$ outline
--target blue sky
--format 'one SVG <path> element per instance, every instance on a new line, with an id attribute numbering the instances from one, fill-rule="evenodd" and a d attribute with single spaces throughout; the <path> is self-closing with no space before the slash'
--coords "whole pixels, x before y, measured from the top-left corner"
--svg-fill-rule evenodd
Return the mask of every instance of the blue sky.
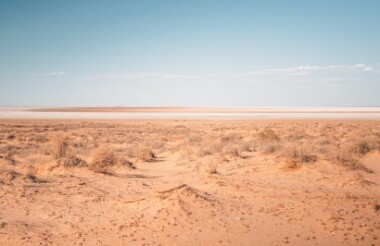
<path id="1" fill-rule="evenodd" d="M 184 1 L 180 0 L 98 1 L 94 0 L 40 1 L 0 0 L 0 105 L 103 106 L 258 106 L 285 106 L 380 106 L 380 0 L 359 0 L 293 1 L 289 0 L 255 1 L 200 0 Z"/>

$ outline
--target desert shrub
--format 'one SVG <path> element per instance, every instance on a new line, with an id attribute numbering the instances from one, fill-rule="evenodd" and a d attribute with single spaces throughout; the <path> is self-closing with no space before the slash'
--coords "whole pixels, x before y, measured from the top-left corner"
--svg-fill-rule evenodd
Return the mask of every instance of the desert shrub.
<path id="1" fill-rule="evenodd" d="M 58 160 L 64 158 L 65 158 L 68 153 L 68 148 L 69 146 L 67 140 L 62 136 L 55 136 L 49 147 L 50 151 L 55 159 Z"/>
<path id="2" fill-rule="evenodd" d="M 301 163 L 308 163 L 317 161 L 317 157 L 315 154 L 311 153 L 311 151 L 304 148 L 293 148 L 290 152 L 290 157 L 291 159 Z"/>
<path id="3" fill-rule="evenodd" d="M 301 168 L 303 164 L 298 161 L 294 159 L 287 159 L 284 166 L 282 168 L 287 171 L 295 170 Z"/>
<path id="4" fill-rule="evenodd" d="M 35 142 L 40 143 L 45 143 L 49 141 L 49 140 L 46 136 L 42 135 L 36 135 L 34 139 Z"/>
<path id="5" fill-rule="evenodd" d="M 209 148 L 208 144 L 204 143 L 204 141 L 202 137 L 198 135 L 193 133 L 183 139 L 177 143 L 171 146 L 170 149 L 173 152 L 180 152 L 182 155 L 191 156 L 195 154 L 198 154 L 202 156 L 204 155 L 208 155 L 209 153 Z"/>
<path id="6" fill-rule="evenodd" d="M 7 135 L 7 140 L 14 140 L 16 137 L 17 136 L 13 133 L 11 133 Z"/>
<path id="7" fill-rule="evenodd" d="M 152 145 L 150 145 L 152 149 L 159 150 L 163 150 L 165 149 L 165 145 L 166 145 L 165 141 L 163 141 L 159 140 L 161 141 L 156 141 L 152 143 L 150 144 Z"/>
<path id="8" fill-rule="evenodd" d="M 280 147 L 281 146 L 277 143 L 267 143 L 262 145 L 263 149 L 263 152 L 266 154 L 271 154 L 277 151 Z"/>
<path id="9" fill-rule="evenodd" d="M 12 181 L 18 177 L 20 176 L 20 174 L 13 170 L 7 170 L 4 169 L 0 170 L 0 182 L 3 183 L 5 182 L 8 183 Z"/>
<path id="10" fill-rule="evenodd" d="M 242 157 L 241 152 L 239 148 L 239 146 L 235 145 L 226 145 L 223 147 L 222 154 L 224 155 L 234 157 Z"/>
<path id="11" fill-rule="evenodd" d="M 309 148 L 300 147 L 296 146 L 294 146 L 287 149 L 286 148 L 284 153 L 287 158 L 286 159 L 285 164 L 282 168 L 287 171 L 295 170 L 300 168 L 306 163 L 312 163 L 317 161 L 317 155 L 313 153 L 311 149 Z"/>
<path id="12" fill-rule="evenodd" d="M 136 166 L 130 161 L 126 159 L 122 158 L 121 159 L 120 157 L 119 162 L 122 166 L 125 166 L 132 169 L 136 169 Z"/>
<path id="13" fill-rule="evenodd" d="M 323 137 L 317 141 L 317 144 L 322 145 L 324 146 L 329 145 L 332 143 L 332 140 L 326 137 Z"/>
<path id="14" fill-rule="evenodd" d="M 273 129 L 269 128 L 264 129 L 263 131 L 259 132 L 258 137 L 259 135 L 260 139 L 268 141 L 279 141 L 280 139 L 280 138 Z"/>
<path id="15" fill-rule="evenodd" d="M 200 136 L 196 134 L 193 134 L 189 136 L 187 140 L 187 143 L 193 146 L 196 145 L 200 145 L 203 141 L 203 140 L 202 136 Z"/>
<path id="16" fill-rule="evenodd" d="M 359 155 L 364 155 L 371 151 L 373 149 L 373 145 L 372 147 L 369 142 L 363 140 L 357 143 L 352 146 L 351 151 L 356 154 Z"/>
<path id="17" fill-rule="evenodd" d="M 218 172 L 215 164 L 213 163 L 211 164 L 209 164 L 206 170 L 207 173 L 211 175 L 214 174 L 218 174 Z"/>
<path id="18" fill-rule="evenodd" d="M 117 164 L 118 162 L 118 158 L 115 153 L 111 149 L 107 148 L 102 148 L 98 150 L 97 150 L 94 155 L 92 161 L 89 166 L 89 169 L 95 171 L 93 172 L 106 173 L 110 172 L 111 168 Z"/>
<path id="19" fill-rule="evenodd" d="M 187 140 L 182 140 L 170 146 L 169 149 L 172 152 L 177 152 L 181 154 L 181 156 L 185 157 L 193 156 L 196 152 L 195 148 L 187 143 Z"/>
<path id="20" fill-rule="evenodd" d="M 15 160 L 14 155 L 19 151 L 17 150 L 21 148 L 13 145 L 6 145 L 4 149 L 1 149 L 0 147 L 0 152 L 2 155 L 0 157 L 1 158 L 5 159 L 9 164 L 15 165 L 16 163 L 16 158 Z"/>
<path id="21" fill-rule="evenodd" d="M 317 155 L 316 155 L 312 152 L 310 148 L 305 148 L 296 146 L 292 146 L 294 147 L 287 148 L 284 153 L 286 157 L 285 166 L 284 164 L 283 169 L 288 170 L 294 170 L 299 168 L 303 166 L 303 164 L 308 163 L 312 163 L 317 161 Z"/>
<path id="22" fill-rule="evenodd" d="M 227 132 L 226 134 L 221 137 L 221 141 L 224 142 L 236 142 L 240 140 L 242 138 L 238 133 L 234 132 Z"/>
<path id="23" fill-rule="evenodd" d="M 201 156 L 211 155 L 213 154 L 220 153 L 222 150 L 227 144 L 219 139 L 217 139 L 211 138 L 213 139 L 208 139 L 208 140 L 203 142 L 201 145 L 197 146 L 198 148 L 198 155 Z"/>
<path id="24" fill-rule="evenodd" d="M 241 146 L 243 151 L 253 152 L 256 151 L 256 143 L 251 139 L 247 140 L 246 140 L 242 142 L 241 141 Z"/>
<path id="25" fill-rule="evenodd" d="M 335 160 L 340 164 L 352 170 L 362 170 L 368 172 L 372 172 L 372 171 L 364 166 L 359 160 L 355 158 L 352 152 L 346 151 L 342 151 L 335 156 Z"/>
<path id="26" fill-rule="evenodd" d="M 49 146 L 50 152 L 52 154 L 58 165 L 61 165 L 66 168 L 80 167 L 85 166 L 88 164 L 83 160 L 75 155 L 69 147 L 68 141 L 62 136 L 54 136 L 53 140 Z"/>
<path id="27" fill-rule="evenodd" d="M 379 212 L 380 210 L 380 203 L 376 202 L 374 202 L 374 207 L 375 211 Z"/>
<path id="28" fill-rule="evenodd" d="M 18 153 L 21 149 L 21 147 L 16 145 L 8 144 L 10 145 L 6 145 L 4 149 L 5 150 L 8 157 L 11 157 Z"/>
<path id="29" fill-rule="evenodd" d="M 198 155 L 202 157 L 204 156 L 211 155 L 214 153 L 211 146 L 207 145 L 204 145 L 200 146 L 198 151 Z"/>
<path id="30" fill-rule="evenodd" d="M 135 156 L 138 160 L 145 161 L 149 162 L 154 160 L 155 158 L 156 160 L 156 156 L 153 151 L 148 148 L 137 148 L 135 152 Z"/>
<path id="31" fill-rule="evenodd" d="M 69 154 L 64 158 L 59 159 L 58 163 L 62 165 L 67 168 L 78 167 L 87 166 L 87 165 L 86 161 L 85 161 L 73 154 Z"/>
<path id="32" fill-rule="evenodd" d="M 42 179 L 38 177 L 32 172 L 29 172 L 25 174 L 24 179 L 26 181 L 30 181 L 34 183 L 47 183 L 47 180 L 43 179 Z"/>

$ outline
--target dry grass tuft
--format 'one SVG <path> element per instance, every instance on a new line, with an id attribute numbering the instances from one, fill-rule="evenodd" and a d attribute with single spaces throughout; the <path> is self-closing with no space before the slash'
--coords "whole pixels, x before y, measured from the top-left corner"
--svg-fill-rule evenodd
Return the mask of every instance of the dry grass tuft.
<path id="1" fill-rule="evenodd" d="M 366 141 L 363 140 L 357 143 L 351 148 L 351 152 L 360 156 L 362 156 L 368 153 L 373 150 L 373 146 L 372 146 Z"/>
<path id="2" fill-rule="evenodd" d="M 283 170 L 288 171 L 296 170 L 302 167 L 302 163 L 301 163 L 297 161 L 292 159 L 288 159 L 285 164 L 282 168 Z"/>
<path id="3" fill-rule="evenodd" d="M 102 173 L 109 173 L 112 167 L 116 165 L 118 162 L 118 158 L 114 151 L 108 148 L 103 148 L 98 150 L 97 150 L 94 155 L 92 161 L 89 166 L 89 169 L 95 172 Z"/>
<path id="4" fill-rule="evenodd" d="M 312 163 L 317 161 L 317 155 L 313 154 L 309 149 L 303 148 L 299 148 L 293 147 L 288 153 L 288 157 L 284 166 L 283 165 L 283 169 L 288 170 L 294 170 L 298 169 L 302 167 L 304 163 Z"/>
<path id="5" fill-rule="evenodd" d="M 232 157 L 242 157 L 240 146 L 236 145 L 230 145 L 226 144 L 226 146 L 225 144 L 222 150 L 222 154 L 225 156 Z"/>
<path id="6" fill-rule="evenodd" d="M 38 135 L 34 138 L 35 142 L 40 143 L 45 143 L 49 141 L 49 140 L 46 136 L 40 135 Z"/>
<path id="7" fill-rule="evenodd" d="M 16 179 L 16 178 L 20 176 L 20 174 L 13 170 L 0 170 L 0 183 L 9 183 Z"/>
<path id="8" fill-rule="evenodd" d="M 47 183 L 47 180 L 43 179 L 42 179 L 38 177 L 32 172 L 27 172 L 29 173 L 25 174 L 24 179 L 26 181 L 30 181 L 34 183 Z"/>
<path id="9" fill-rule="evenodd" d="M 259 132 L 258 137 L 259 135 L 260 139 L 267 141 L 279 141 L 280 139 L 280 138 L 273 129 L 269 128 L 264 129 L 263 131 Z"/>
<path id="10" fill-rule="evenodd" d="M 69 147 L 69 144 L 67 140 L 62 136 L 54 136 L 53 140 L 49 146 L 50 153 L 52 154 L 57 163 L 57 165 L 61 165 L 66 168 L 81 167 L 89 165 L 83 160 L 75 155 Z"/>
<path id="11" fill-rule="evenodd" d="M 376 203 L 375 201 L 374 206 L 375 211 L 379 212 L 380 210 L 380 205 L 377 201 Z"/>
<path id="12" fill-rule="evenodd" d="M 211 175 L 216 174 L 218 174 L 218 172 L 215 164 L 210 164 L 206 170 L 207 173 Z"/>
<path id="13" fill-rule="evenodd" d="M 309 163 L 316 162 L 317 160 L 317 155 L 313 154 L 310 150 L 303 148 L 298 148 L 300 149 L 295 148 L 291 150 L 290 157 L 291 159 L 296 161 L 300 163 Z"/>
<path id="14" fill-rule="evenodd" d="M 73 154 L 69 154 L 64 158 L 62 158 L 58 160 L 58 164 L 61 165 L 62 165 L 66 168 L 81 167 L 87 166 L 88 165 L 86 161 L 85 161 Z"/>
<path id="15" fill-rule="evenodd" d="M 124 159 L 120 159 L 119 161 L 122 166 L 125 166 L 132 169 L 136 169 L 136 167 L 131 161 Z"/>
<path id="16" fill-rule="evenodd" d="M 68 148 L 69 146 L 67 140 L 62 136 L 55 136 L 53 139 L 53 140 L 49 147 L 50 151 L 55 159 L 58 160 L 64 158 L 65 158 L 68 153 Z"/>
<path id="17" fill-rule="evenodd" d="M 135 149 L 134 154 L 133 152 L 133 157 L 137 158 L 139 160 L 149 162 L 153 161 L 157 158 L 154 152 L 148 148 L 143 147 Z"/>
<path id="18" fill-rule="evenodd" d="M 16 153 L 15 146 L 11 145 L 8 145 L 6 148 L 6 152 L 4 156 L 1 157 L 4 158 L 9 164 L 14 165 L 16 164 L 16 161 L 14 157 L 15 153 Z"/>
<path id="19" fill-rule="evenodd" d="M 335 158 L 338 163 L 352 170 L 360 170 L 372 173 L 373 171 L 364 166 L 359 160 L 355 158 L 353 153 L 349 151 L 344 151 L 342 152 L 337 154 Z"/>
<path id="20" fill-rule="evenodd" d="M 276 142 L 269 142 L 271 143 L 266 143 L 262 145 L 263 151 L 266 154 L 271 154 L 275 152 L 279 149 L 280 149 L 281 146 Z"/>

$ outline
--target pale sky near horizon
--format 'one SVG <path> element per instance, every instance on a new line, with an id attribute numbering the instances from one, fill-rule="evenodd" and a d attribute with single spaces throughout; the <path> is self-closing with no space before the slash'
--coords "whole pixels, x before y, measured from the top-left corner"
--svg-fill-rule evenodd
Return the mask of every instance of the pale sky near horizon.
<path id="1" fill-rule="evenodd" d="M 0 105 L 84 106 L 203 106 L 287 107 L 352 106 L 380 106 L 380 1 L 374 0 L 290 0 L 256 1 L 198 0 L 189 1 L 175 0 L 103 1 L 93 0 L 41 1 L 0 0 Z"/>

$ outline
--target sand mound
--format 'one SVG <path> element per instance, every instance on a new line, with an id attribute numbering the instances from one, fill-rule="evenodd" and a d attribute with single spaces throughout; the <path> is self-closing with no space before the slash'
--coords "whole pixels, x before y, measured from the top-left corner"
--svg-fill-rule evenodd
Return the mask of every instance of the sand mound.
<path id="1" fill-rule="evenodd" d="M 176 216 L 182 217 L 183 215 L 188 216 L 195 213 L 203 213 L 209 210 L 216 205 L 217 201 L 211 198 L 210 194 L 203 192 L 185 184 L 181 184 L 170 189 L 156 192 L 156 195 L 150 197 L 140 198 L 135 199 L 126 201 L 126 203 L 140 203 L 140 208 L 151 210 L 153 214 L 157 214 L 171 215 L 176 214 Z"/>

